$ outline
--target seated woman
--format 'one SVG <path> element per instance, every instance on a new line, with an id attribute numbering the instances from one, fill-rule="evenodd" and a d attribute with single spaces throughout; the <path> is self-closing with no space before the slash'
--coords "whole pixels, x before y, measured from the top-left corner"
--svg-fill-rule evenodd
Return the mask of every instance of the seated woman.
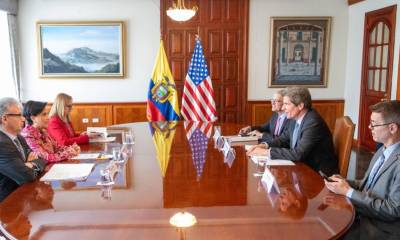
<path id="1" fill-rule="evenodd" d="M 48 126 L 48 131 L 51 137 L 55 139 L 60 145 L 71 145 L 75 143 L 78 144 L 84 144 L 89 143 L 89 139 L 92 137 L 97 137 L 94 135 L 89 135 L 85 132 L 78 134 L 75 133 L 73 126 L 70 120 L 70 114 L 72 107 L 72 97 L 64 93 L 57 94 L 57 96 L 53 104 L 49 114 L 50 118 Z"/>
<path id="2" fill-rule="evenodd" d="M 32 150 L 37 156 L 43 159 L 48 163 L 57 162 L 64 160 L 66 160 L 78 155 L 80 153 L 80 149 L 78 145 L 74 144 L 70 146 L 64 146 L 60 145 L 53 139 L 49 136 L 46 129 L 49 121 L 48 112 L 45 108 L 47 103 L 43 102 L 32 101 L 28 101 L 25 105 L 23 110 L 23 114 L 26 120 L 27 124 L 21 133 Z"/>

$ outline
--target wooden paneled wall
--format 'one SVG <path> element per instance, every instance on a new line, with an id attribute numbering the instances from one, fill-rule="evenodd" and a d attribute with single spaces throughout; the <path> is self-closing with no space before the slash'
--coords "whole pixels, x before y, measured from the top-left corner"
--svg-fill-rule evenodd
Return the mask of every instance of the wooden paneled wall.
<path id="1" fill-rule="evenodd" d="M 76 131 L 85 131 L 88 126 L 107 126 L 115 124 L 119 124 L 133 122 L 140 122 L 147 121 L 146 114 L 146 102 L 138 102 L 136 103 L 75 103 L 71 115 L 71 120 L 73 123 Z M 312 104 L 314 108 L 318 111 L 328 124 L 329 128 L 333 131 L 336 118 L 343 116 L 344 112 L 344 100 L 314 100 Z M 245 124 L 258 125 L 266 122 L 272 114 L 271 109 L 271 103 L 268 101 L 248 101 L 246 109 L 248 113 L 247 120 Z"/>
<path id="2" fill-rule="evenodd" d="M 327 123 L 331 131 L 333 132 L 336 118 L 342 117 L 344 114 L 344 100 L 314 100 L 312 103 L 313 108 L 317 110 Z M 249 101 L 248 104 L 248 109 L 247 107 L 249 113 L 248 117 L 248 123 L 252 125 L 259 125 L 265 123 L 269 119 L 272 114 L 271 107 L 271 103 L 268 101 Z"/>
<path id="3" fill-rule="evenodd" d="M 137 103 L 74 103 L 73 108 L 71 114 L 71 120 L 74 126 L 75 130 L 79 132 L 86 131 L 87 127 L 98 127 L 133 122 L 140 122 L 147 121 L 146 114 L 146 102 L 139 102 Z"/>

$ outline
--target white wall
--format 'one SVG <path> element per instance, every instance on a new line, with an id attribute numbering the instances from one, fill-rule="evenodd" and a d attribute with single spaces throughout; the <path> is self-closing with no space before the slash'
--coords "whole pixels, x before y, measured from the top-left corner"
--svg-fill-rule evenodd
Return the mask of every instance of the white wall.
<path id="1" fill-rule="evenodd" d="M 347 55 L 346 59 L 348 66 L 346 71 L 345 92 L 345 115 L 349 115 L 353 121 L 353 122 L 358 123 L 360 99 L 361 79 L 362 60 L 363 44 L 364 24 L 365 13 L 385 7 L 400 3 L 399 0 L 367 0 L 350 6 L 348 11 L 349 13 L 349 30 L 347 46 Z M 391 98 L 396 99 L 397 80 L 399 59 L 400 31 L 400 5 L 397 6 L 395 38 L 394 49 L 393 68 L 392 83 L 392 91 Z M 358 135 L 358 129 L 356 124 L 355 139 Z"/>
<path id="2" fill-rule="evenodd" d="M 249 40 L 248 95 L 248 100 L 264 100 L 272 95 L 277 90 L 272 88 L 268 88 L 268 79 L 270 47 L 270 17 L 275 16 L 332 16 L 330 55 L 329 57 L 328 84 L 328 88 L 318 88 L 310 89 L 313 99 L 343 99 L 344 95 L 347 40 L 348 8 L 347 1 L 343 0 L 250 0 L 250 15 Z"/>
<path id="3" fill-rule="evenodd" d="M 65 92 L 73 96 L 75 102 L 102 102 L 145 101 L 147 97 L 147 90 L 160 39 L 160 0 L 20 0 L 18 13 L 21 54 L 21 75 L 23 83 L 23 100 L 32 99 L 46 101 L 53 101 L 57 93 Z M 36 21 L 101 21 L 121 20 L 125 22 L 126 38 L 126 61 L 127 77 L 123 79 L 39 79 L 36 25 Z"/>

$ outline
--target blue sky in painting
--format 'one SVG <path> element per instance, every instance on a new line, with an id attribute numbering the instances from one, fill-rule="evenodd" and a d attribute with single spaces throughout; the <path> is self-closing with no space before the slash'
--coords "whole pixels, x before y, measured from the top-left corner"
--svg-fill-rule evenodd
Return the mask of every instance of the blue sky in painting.
<path id="1" fill-rule="evenodd" d="M 74 48 L 84 47 L 88 47 L 96 51 L 99 51 L 119 54 L 120 50 L 120 26 L 65 26 L 67 25 L 59 26 L 45 26 L 41 25 L 42 48 L 48 48 L 53 53 L 58 54 L 65 53 Z"/>

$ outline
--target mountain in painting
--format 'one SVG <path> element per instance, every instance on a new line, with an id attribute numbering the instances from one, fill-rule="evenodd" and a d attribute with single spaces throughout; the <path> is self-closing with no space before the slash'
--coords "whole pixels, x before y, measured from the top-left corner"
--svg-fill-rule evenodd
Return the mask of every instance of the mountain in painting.
<path id="1" fill-rule="evenodd" d="M 43 48 L 43 63 L 44 73 L 86 73 L 85 69 L 83 67 L 77 66 L 73 64 L 67 63 L 62 60 L 58 57 L 50 52 L 47 48 Z"/>
<path id="2" fill-rule="evenodd" d="M 75 48 L 71 50 L 66 53 L 62 54 L 59 55 L 61 59 L 65 62 L 67 62 L 73 64 L 100 64 L 115 63 L 119 61 L 119 55 L 117 54 L 103 52 L 99 51 L 95 51 L 87 47 L 81 47 L 79 48 Z"/>

